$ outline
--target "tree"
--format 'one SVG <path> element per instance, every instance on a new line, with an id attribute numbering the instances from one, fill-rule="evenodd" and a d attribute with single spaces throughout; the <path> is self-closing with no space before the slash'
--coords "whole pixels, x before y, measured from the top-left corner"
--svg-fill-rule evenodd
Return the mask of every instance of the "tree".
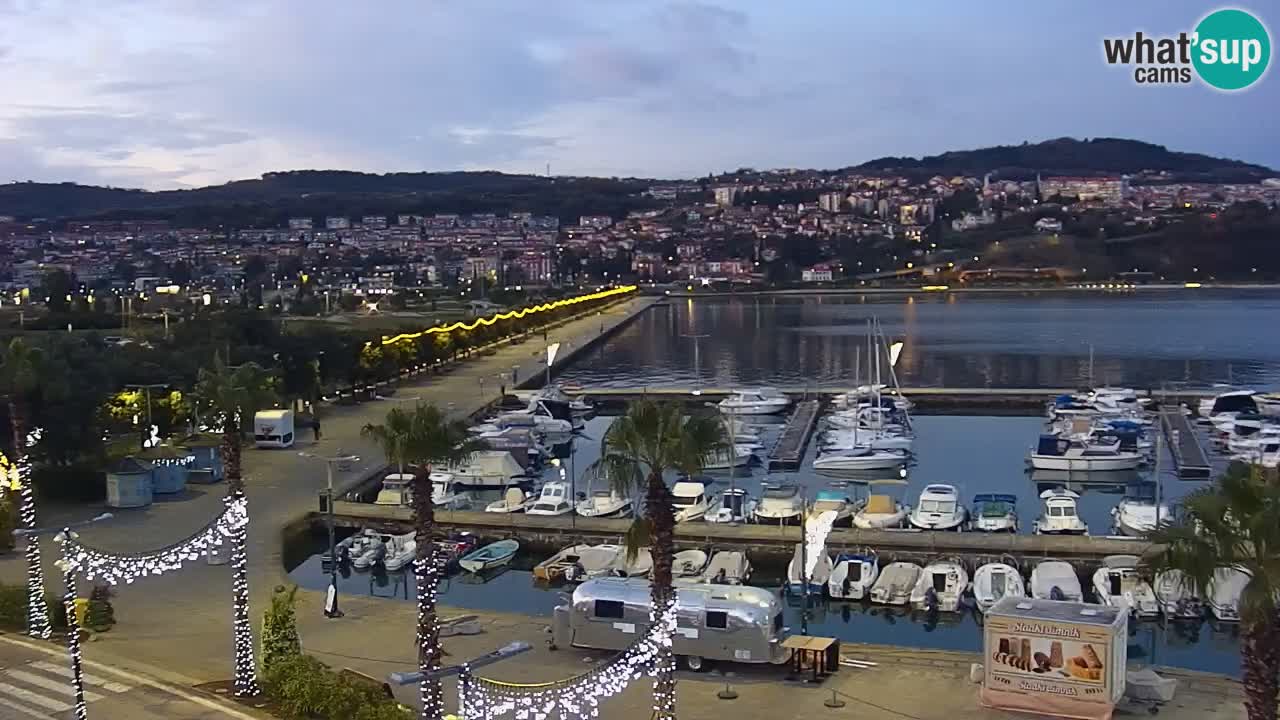
<path id="1" fill-rule="evenodd" d="M 1237 568 L 1251 576 L 1240 597 L 1241 657 L 1247 716 L 1251 720 L 1274 720 L 1277 715 L 1277 695 L 1280 690 L 1280 627 L 1276 591 L 1280 584 L 1280 569 L 1275 560 L 1275 548 L 1280 546 L 1280 484 L 1263 480 L 1259 467 L 1235 462 L 1214 486 L 1200 490 L 1182 500 L 1183 515 L 1178 523 L 1163 525 L 1148 535 L 1150 540 L 1165 547 L 1150 563 L 1155 571 L 1178 570 L 1199 597 L 1210 597 L 1216 571 L 1222 568 Z"/>
<path id="2" fill-rule="evenodd" d="M 115 623 L 114 610 L 110 600 L 111 594 L 110 586 L 95 584 L 90 596 L 85 621 L 85 625 L 96 632 L 104 632 L 110 629 Z"/>
<path id="3" fill-rule="evenodd" d="M 36 525 L 35 500 L 30 461 L 27 451 L 29 429 L 27 423 L 30 413 L 28 399 L 39 387 L 39 369 L 43 363 L 43 353 L 29 346 L 19 337 L 10 342 L 0 367 L 0 385 L 7 397 L 12 439 L 14 478 L 19 496 L 19 519 L 25 529 L 34 529 Z M 28 632 L 33 636 L 48 638 L 51 633 L 44 597 L 44 585 L 39 538 L 36 534 L 26 537 L 26 552 L 28 584 Z"/>
<path id="4" fill-rule="evenodd" d="M 70 303 L 68 298 L 73 286 L 72 278 L 67 272 L 61 269 L 55 269 L 46 273 L 42 280 L 41 291 L 51 312 L 64 312 L 68 310 Z"/>
<path id="5" fill-rule="evenodd" d="M 651 597 L 655 614 L 660 617 L 675 599 L 672 581 L 675 521 L 672 496 L 664 478 L 666 471 L 677 470 L 690 474 L 701 471 L 712 454 L 729 449 L 725 427 L 718 417 L 686 417 L 679 403 L 642 400 L 629 404 L 626 414 L 616 420 L 602 438 L 600 458 L 588 469 L 622 492 L 631 493 L 643 489 L 645 496 L 644 515 L 638 515 L 628 532 L 626 542 L 629 557 L 634 557 L 643 546 L 650 546 L 653 560 Z M 667 646 L 656 660 L 658 671 L 654 685 L 655 718 L 671 719 L 675 718 L 675 682 L 673 676 L 673 659 Z"/>
<path id="6" fill-rule="evenodd" d="M 276 587 L 271 600 L 271 605 L 264 614 L 261 637 L 262 641 L 262 662 L 264 674 L 269 675 L 277 664 L 291 657 L 302 655 L 296 620 L 296 599 L 297 585 L 286 590 L 283 586 Z"/>
<path id="7" fill-rule="evenodd" d="M 242 422 L 251 422 L 257 411 L 272 404 L 275 399 L 272 380 L 262 368 L 253 362 L 231 368 L 216 354 L 213 366 L 200 371 L 196 394 L 212 406 L 221 421 L 223 435 L 221 453 L 227 487 L 227 503 L 231 503 L 246 497 L 241 466 Z M 259 692 L 255 669 L 252 630 L 249 619 L 246 549 L 246 528 L 240 527 L 232 537 L 231 565 L 233 569 L 235 674 L 235 694 L 240 697 L 253 696 Z"/>
<path id="8" fill-rule="evenodd" d="M 478 448 L 476 442 L 471 440 L 464 423 L 449 419 L 434 405 L 418 405 L 411 413 L 398 408 L 390 410 L 383 425 L 365 425 L 361 435 L 375 439 L 382 448 L 389 463 L 413 466 L 412 505 L 416 547 L 414 566 L 416 578 L 418 624 L 417 633 L 419 671 L 427 673 L 440 667 L 439 627 L 436 615 L 436 593 L 446 562 L 433 539 L 434 511 L 430 478 L 431 467 L 435 464 L 460 461 Z M 420 684 L 421 720 L 439 720 L 443 713 L 443 696 L 439 681 L 423 679 Z"/>

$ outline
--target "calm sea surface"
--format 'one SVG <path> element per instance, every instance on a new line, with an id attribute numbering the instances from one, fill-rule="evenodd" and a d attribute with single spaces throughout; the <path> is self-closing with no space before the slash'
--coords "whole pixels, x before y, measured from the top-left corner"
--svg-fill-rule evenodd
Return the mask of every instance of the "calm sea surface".
<path id="1" fill-rule="evenodd" d="M 1197 387 L 1229 382 L 1261 388 L 1280 387 L 1280 333 L 1268 331 L 1280 317 L 1280 290 L 1182 290 L 1103 293 L 1061 292 L 993 293 L 919 293 L 912 296 L 882 295 L 731 297 L 671 300 L 668 306 L 654 308 L 609 340 L 578 359 L 561 377 L 587 387 L 690 386 L 724 387 L 744 384 L 854 386 L 855 348 L 865 353 L 866 319 L 878 317 L 888 337 L 906 342 L 897 369 L 903 387 L 1074 387 L 1088 384 L 1090 345 L 1096 383 L 1158 388 L 1163 383 L 1186 383 Z"/>

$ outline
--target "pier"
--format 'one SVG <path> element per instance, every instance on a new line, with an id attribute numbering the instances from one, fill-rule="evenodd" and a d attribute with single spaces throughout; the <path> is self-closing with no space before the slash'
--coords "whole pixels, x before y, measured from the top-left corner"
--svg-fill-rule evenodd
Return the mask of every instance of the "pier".
<path id="1" fill-rule="evenodd" d="M 819 400 L 803 400 L 797 404 L 784 429 L 768 454 L 767 463 L 768 470 L 793 470 L 798 469 L 803 458 L 819 414 L 820 404 Z"/>
<path id="2" fill-rule="evenodd" d="M 1195 429 L 1179 408 L 1163 408 L 1160 413 L 1160 422 L 1179 476 L 1183 479 L 1202 479 L 1210 477 L 1212 473 L 1212 467 Z"/>

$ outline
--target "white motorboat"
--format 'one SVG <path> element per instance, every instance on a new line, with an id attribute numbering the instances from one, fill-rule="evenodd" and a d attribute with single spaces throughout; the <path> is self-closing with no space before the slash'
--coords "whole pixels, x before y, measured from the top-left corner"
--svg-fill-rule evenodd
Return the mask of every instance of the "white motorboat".
<path id="1" fill-rule="evenodd" d="M 1032 597 L 1045 600 L 1059 600 L 1077 602 L 1083 602 L 1083 592 L 1075 569 L 1068 563 L 1057 560 L 1047 559 L 1039 562 L 1032 571 L 1030 587 Z"/>
<path id="2" fill-rule="evenodd" d="M 767 387 L 737 390 L 733 395 L 720 401 L 718 407 L 723 413 L 738 415 L 751 415 L 772 414 L 781 412 L 787 408 L 791 402 L 790 398 L 775 388 Z"/>
<path id="3" fill-rule="evenodd" d="M 429 479 L 432 489 L 432 500 L 434 507 L 442 509 L 457 509 L 471 505 L 474 498 L 470 492 L 460 491 L 458 485 L 456 477 L 453 473 L 440 471 L 430 472 Z"/>
<path id="4" fill-rule="evenodd" d="M 835 516 L 832 526 L 850 526 L 855 507 L 844 494 L 834 490 L 820 490 L 806 515 L 808 522 L 814 522 L 825 512 L 834 512 Z"/>
<path id="5" fill-rule="evenodd" d="M 1160 610 L 1156 597 L 1149 583 L 1142 579 L 1138 572 L 1139 558 L 1132 555 L 1114 555 L 1104 557 L 1101 566 L 1093 573 L 1092 580 L 1093 590 L 1098 601 L 1107 606 L 1127 609 L 1139 617 L 1156 617 Z"/>
<path id="6" fill-rule="evenodd" d="M 1260 414 L 1270 417 L 1280 417 L 1280 392 L 1273 392 L 1271 393 L 1255 394 L 1254 400 Z"/>
<path id="7" fill-rule="evenodd" d="M 953 612 L 959 610 L 961 597 L 970 588 L 970 579 L 967 571 L 958 559 L 942 559 L 929 563 L 925 566 L 912 591 L 910 600 L 913 607 L 930 611 Z"/>
<path id="8" fill-rule="evenodd" d="M 647 577 L 652 570 L 653 566 L 652 554 L 649 548 L 640 548 L 632 558 L 624 547 L 618 555 L 612 573 L 619 577 Z"/>
<path id="9" fill-rule="evenodd" d="M 842 553 L 837 556 L 827 584 L 828 595 L 834 599 L 860 600 L 866 597 L 879 576 L 878 558 L 874 552 L 866 551 L 859 553 Z"/>
<path id="10" fill-rule="evenodd" d="M 1088 535 L 1088 526 L 1078 515 L 1077 501 L 1080 495 L 1072 491 L 1058 488 L 1043 491 L 1040 495 L 1044 506 L 1041 516 L 1034 522 L 1034 533 L 1039 534 L 1069 534 Z"/>
<path id="11" fill-rule="evenodd" d="M 918 564 L 907 562 L 894 562 L 881 569 L 879 576 L 872 586 L 871 591 L 871 601 L 878 604 L 893 605 L 907 605 L 911 599 L 911 595 L 922 573 L 923 569 Z"/>
<path id="12" fill-rule="evenodd" d="M 753 461 L 755 447 L 743 444 L 735 444 L 731 450 L 725 449 L 713 452 L 703 461 L 703 470 L 723 470 L 744 467 Z"/>
<path id="13" fill-rule="evenodd" d="M 519 488 L 513 487 L 507 489 L 502 498 L 488 504 L 484 512 L 497 513 L 509 513 L 524 512 L 533 500 Z"/>
<path id="14" fill-rule="evenodd" d="M 799 523 L 803 509 L 803 499 L 799 493 L 799 488 L 793 485 L 766 486 L 756 507 L 754 516 L 757 522 L 771 524 L 786 524 Z"/>
<path id="15" fill-rule="evenodd" d="M 1121 451 L 1118 447 L 1093 445 L 1084 440 L 1074 439 L 1064 439 L 1054 435 L 1042 435 L 1038 447 L 1029 454 L 1031 466 L 1036 469 L 1088 472 L 1136 469 L 1143 461 L 1145 456 L 1135 451 Z"/>
<path id="16" fill-rule="evenodd" d="M 749 495 L 746 490 L 739 488 L 731 488 L 726 490 L 718 497 L 718 501 L 707 511 L 703 518 L 705 522 L 722 523 L 746 523 L 754 516 L 758 502 Z"/>
<path id="17" fill-rule="evenodd" d="M 520 484 L 529 480 L 524 469 L 515 459 L 509 451 L 501 450 L 481 450 L 471 454 L 461 462 L 445 469 L 452 474 L 457 485 L 461 487 L 488 488 L 500 489 Z"/>
<path id="18" fill-rule="evenodd" d="M 580 547 L 573 562 L 564 572 L 564 578 L 571 582 L 582 582 L 586 580 L 612 575 L 619 566 L 619 557 L 625 554 L 625 548 L 619 545 L 607 544 Z"/>
<path id="19" fill-rule="evenodd" d="M 364 545 L 361 552 L 357 554 L 353 551 L 350 556 L 352 566 L 358 570 L 366 570 L 370 568 L 375 564 L 383 560 L 386 554 L 386 536 L 381 536 Z"/>
<path id="20" fill-rule="evenodd" d="M 536 515 L 557 516 L 572 513 L 574 509 L 569 497 L 570 491 L 568 483 L 556 481 L 547 483 L 543 486 L 537 499 L 525 509 L 526 515 Z"/>
<path id="21" fill-rule="evenodd" d="M 1153 500 L 1127 498 L 1122 500 L 1112 510 L 1113 525 L 1119 533 L 1131 537 L 1143 537 L 1156 529 L 1157 525 L 1169 522 L 1172 518 L 1170 507 L 1162 502 L 1158 508 Z"/>
<path id="22" fill-rule="evenodd" d="M 383 541 L 386 548 L 383 559 L 383 565 L 388 572 L 396 572 L 403 568 L 414 560 L 416 553 L 416 545 L 415 532 L 402 535 L 390 535 Z"/>
<path id="23" fill-rule="evenodd" d="M 693 481 L 677 481 L 672 489 L 673 503 L 675 514 L 675 521 L 679 523 L 697 520 L 704 517 L 709 508 L 709 503 L 706 493 L 706 487 L 704 483 Z"/>
<path id="24" fill-rule="evenodd" d="M 516 554 L 519 548 L 519 541 L 512 539 L 505 539 L 491 543 L 466 554 L 459 559 L 459 566 L 470 573 L 479 573 L 508 565 Z"/>
<path id="25" fill-rule="evenodd" d="M 751 565 L 745 553 L 737 551 L 716 551 L 712 555 L 705 568 L 701 581 L 708 584 L 718 584 L 741 585 L 749 581 L 752 569 Z"/>
<path id="26" fill-rule="evenodd" d="M 1001 562 L 983 564 L 975 572 L 973 580 L 973 590 L 978 609 L 984 613 L 998 601 L 1004 597 L 1026 597 L 1026 587 L 1020 572 L 1013 565 Z"/>
<path id="27" fill-rule="evenodd" d="M 366 552 L 372 544 L 382 542 L 380 534 L 375 530 L 366 528 L 338 542 L 335 546 L 335 553 L 340 560 L 350 561 Z M 332 557 L 326 552 L 322 557 L 322 562 L 332 562 Z"/>
<path id="28" fill-rule="evenodd" d="M 833 430 L 824 434 L 822 438 L 822 449 L 830 451 L 849 450 L 861 447 L 882 450 L 891 450 L 912 451 L 914 442 L 909 435 L 894 434 L 871 430 L 860 431 L 850 430 Z"/>
<path id="29" fill-rule="evenodd" d="M 787 569 L 788 589 L 794 594 L 800 594 L 804 592 L 804 584 L 807 578 L 809 594 L 822 594 L 829 579 L 833 568 L 833 563 L 830 557 L 824 549 L 819 550 L 810 557 L 806 553 L 811 551 L 801 543 L 797 543 Z M 805 562 L 812 565 L 812 572 L 805 577 Z"/>
<path id="30" fill-rule="evenodd" d="M 1170 620 L 1186 619 L 1199 621 L 1203 618 L 1205 610 L 1205 602 L 1196 592 L 1193 583 L 1179 570 L 1167 570 L 1156 574 L 1152 589 L 1163 613 Z"/>
<path id="31" fill-rule="evenodd" d="M 1216 620 L 1224 622 L 1238 622 L 1240 618 L 1240 598 L 1246 587 L 1252 579 L 1251 575 L 1242 569 L 1233 567 L 1221 567 L 1216 569 L 1208 593 L 1210 611 Z"/>
<path id="32" fill-rule="evenodd" d="M 585 517 L 598 517 L 602 518 L 615 517 L 624 517 L 631 514 L 633 502 L 631 498 L 623 495 L 615 488 L 591 490 L 586 498 L 578 502 L 575 509 L 578 515 Z"/>
<path id="33" fill-rule="evenodd" d="M 1199 417 L 1208 418 L 1226 413 L 1257 412 L 1259 408 L 1254 398 L 1255 394 L 1253 390 L 1244 389 L 1226 392 L 1210 398 L 1203 398 L 1199 401 L 1197 409 Z"/>
<path id="34" fill-rule="evenodd" d="M 917 528 L 935 530 L 948 530 L 961 528 L 967 520 L 968 514 L 966 509 L 960 504 L 957 490 L 954 486 L 942 484 L 932 484 L 926 486 L 921 493 L 919 501 L 908 517 L 910 523 Z"/>
<path id="35" fill-rule="evenodd" d="M 813 469 L 818 472 L 830 471 L 871 470 L 891 470 L 905 466 L 908 457 L 901 450 L 879 450 L 866 447 L 848 449 L 823 453 L 813 461 Z"/>
<path id="36" fill-rule="evenodd" d="M 903 525 L 911 508 L 903 505 L 891 496 L 883 494 L 871 494 L 864 500 L 858 503 L 852 518 L 852 526 L 861 529 L 879 529 L 898 528 Z"/>
<path id="37" fill-rule="evenodd" d="M 974 497 L 969 529 L 984 532 L 1003 532 L 1016 533 L 1018 529 L 1018 518 L 1016 510 L 1017 499 L 1015 495 L 1009 494 L 979 494 Z"/>
<path id="38" fill-rule="evenodd" d="M 374 502 L 375 505 L 392 506 L 408 506 L 412 504 L 412 487 L 413 475 L 408 473 L 393 473 L 386 476 L 382 481 L 382 485 Z"/>

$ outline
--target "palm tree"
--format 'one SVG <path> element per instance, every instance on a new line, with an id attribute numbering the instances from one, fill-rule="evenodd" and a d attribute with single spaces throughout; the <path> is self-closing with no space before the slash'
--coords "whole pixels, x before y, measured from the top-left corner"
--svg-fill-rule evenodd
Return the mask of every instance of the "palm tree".
<path id="1" fill-rule="evenodd" d="M 274 380 L 261 366 L 251 363 L 233 367 L 227 365 L 219 356 L 215 356 L 213 367 L 200 370 L 196 391 L 198 396 L 210 405 L 221 420 L 223 434 L 221 452 L 227 487 L 227 505 L 246 498 L 241 462 L 243 422 L 251 422 L 257 410 L 273 405 L 275 399 Z M 231 564 L 233 569 L 234 610 L 233 614 L 235 661 L 235 694 L 240 697 L 255 696 L 259 691 L 256 675 L 252 630 L 249 618 L 246 543 L 247 528 L 241 527 L 232 538 Z"/>
<path id="2" fill-rule="evenodd" d="M 389 463 L 396 464 L 402 474 L 406 465 L 412 469 L 412 504 L 416 551 L 414 565 L 416 581 L 418 625 L 417 634 L 419 671 L 425 674 L 440 667 L 439 627 L 436 615 L 436 594 L 445 562 L 433 540 L 434 510 L 430 477 L 432 464 L 459 462 L 479 447 L 470 437 L 464 423 L 448 419 L 434 404 L 416 406 L 410 413 L 398 408 L 391 409 L 382 425 L 365 425 L 361 434 L 378 442 Z M 438 680 L 422 679 L 419 690 L 422 720 L 439 720 L 443 714 L 443 694 Z"/>
<path id="3" fill-rule="evenodd" d="M 1280 617 L 1276 598 L 1280 583 L 1280 565 L 1276 561 L 1275 548 L 1280 547 L 1280 484 L 1264 480 L 1258 467 L 1235 462 L 1214 486 L 1195 492 L 1182 500 L 1183 516 L 1177 524 L 1165 524 L 1149 534 L 1150 541 L 1163 545 L 1163 550 L 1148 562 L 1154 571 L 1179 570 L 1198 596 L 1204 598 L 1211 595 L 1214 575 L 1219 568 L 1237 567 L 1251 576 L 1240 598 L 1241 656 L 1247 716 L 1252 720 L 1276 720 L 1280 687 Z"/>
<path id="4" fill-rule="evenodd" d="M 43 362 L 43 354 L 39 349 L 30 347 L 19 337 L 10 342 L 0 367 L 0 384 L 7 396 L 12 439 L 14 478 L 19 495 L 19 520 L 26 529 L 36 528 L 35 492 L 32 487 L 30 461 L 27 454 L 29 406 L 28 401 L 30 394 L 40 386 L 39 370 Z M 26 538 L 26 558 L 28 566 L 28 631 L 30 635 L 47 639 L 51 634 L 46 605 L 39 536 L 29 534 Z"/>
<path id="5" fill-rule="evenodd" d="M 649 545 L 652 553 L 651 594 L 655 617 L 660 617 L 673 600 L 672 569 L 674 550 L 674 520 L 673 498 L 664 478 L 666 471 L 677 470 L 690 474 L 702 470 L 710 456 L 728 447 L 724 425 L 715 417 L 686 417 L 679 403 L 642 400 L 630 404 L 626 413 L 612 424 L 602 439 L 600 457 L 588 470 L 607 481 L 621 492 L 643 491 L 645 496 L 644 514 L 636 517 L 626 539 L 628 556 L 633 558 L 642 547 Z M 654 687 L 655 719 L 675 719 L 675 691 L 673 660 L 668 647 L 660 650 Z"/>

